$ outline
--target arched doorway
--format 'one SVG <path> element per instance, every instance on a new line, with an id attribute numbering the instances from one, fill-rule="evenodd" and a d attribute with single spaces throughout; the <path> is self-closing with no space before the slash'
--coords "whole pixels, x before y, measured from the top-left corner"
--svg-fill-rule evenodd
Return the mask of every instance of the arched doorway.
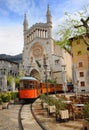
<path id="1" fill-rule="evenodd" d="M 41 80 L 41 77 L 39 72 L 35 69 L 33 69 L 30 74 L 31 77 L 35 77 L 36 79 Z"/>

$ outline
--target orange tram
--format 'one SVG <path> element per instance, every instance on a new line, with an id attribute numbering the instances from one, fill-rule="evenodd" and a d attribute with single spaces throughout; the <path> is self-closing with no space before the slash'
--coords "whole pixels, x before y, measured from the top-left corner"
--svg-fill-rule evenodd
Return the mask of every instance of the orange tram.
<path id="1" fill-rule="evenodd" d="M 33 77 L 22 77 L 20 80 L 19 96 L 19 98 L 24 100 L 31 99 L 35 99 L 39 97 L 40 95 L 44 93 L 45 95 L 48 91 L 49 95 L 50 93 L 63 92 L 63 85 L 62 84 L 58 84 L 48 83 L 47 84 L 44 82 L 40 82 L 36 79 Z"/>

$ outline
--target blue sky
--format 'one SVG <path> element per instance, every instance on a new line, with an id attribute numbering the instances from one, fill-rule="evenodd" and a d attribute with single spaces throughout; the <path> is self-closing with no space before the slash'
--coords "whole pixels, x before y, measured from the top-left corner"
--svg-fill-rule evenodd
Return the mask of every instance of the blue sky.
<path id="1" fill-rule="evenodd" d="M 56 32 L 59 24 L 61 20 L 64 16 L 64 14 L 66 11 L 70 13 L 71 15 L 78 11 L 81 11 L 83 7 L 89 4 L 89 0 L 0 0 L 0 54 L 6 54 L 15 55 L 21 53 L 22 53 L 23 47 L 23 25 L 24 13 L 28 14 L 27 15 L 28 23 L 29 23 L 29 27 L 36 23 L 41 22 L 46 22 L 46 16 L 47 6 L 49 3 L 52 16 L 53 26 L 53 35 L 55 39 L 55 35 L 54 35 Z"/>

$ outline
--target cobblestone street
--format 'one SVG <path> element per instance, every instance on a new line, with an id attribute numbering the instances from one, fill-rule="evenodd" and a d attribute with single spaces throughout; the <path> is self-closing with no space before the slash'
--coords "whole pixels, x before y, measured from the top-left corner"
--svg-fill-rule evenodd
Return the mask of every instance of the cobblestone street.
<path id="1" fill-rule="evenodd" d="M 21 106 L 17 105 L 11 105 L 10 104 L 9 109 L 4 109 L 0 110 L 0 130 L 19 130 L 18 121 L 18 115 L 19 107 Z"/>
<path id="2" fill-rule="evenodd" d="M 83 130 L 83 121 L 82 119 L 76 120 L 75 121 L 71 120 L 67 122 L 59 123 L 61 122 L 56 122 L 56 121 L 55 117 L 49 116 L 48 115 L 46 109 L 42 109 L 40 100 L 39 99 L 34 102 L 32 107 L 34 114 L 36 118 L 45 129 L 50 130 L 62 130 L 60 129 L 67 130 Z M 20 106 L 15 104 L 16 105 L 9 105 L 9 108 L 8 109 L 4 109 L 0 110 L 0 130 L 19 130 L 18 117 L 18 113 Z M 23 124 L 25 130 L 41 130 L 41 129 L 38 125 L 31 113 L 29 108 L 31 107 L 29 105 L 25 105 L 25 108 L 24 106 L 23 111 L 21 115 Z"/>

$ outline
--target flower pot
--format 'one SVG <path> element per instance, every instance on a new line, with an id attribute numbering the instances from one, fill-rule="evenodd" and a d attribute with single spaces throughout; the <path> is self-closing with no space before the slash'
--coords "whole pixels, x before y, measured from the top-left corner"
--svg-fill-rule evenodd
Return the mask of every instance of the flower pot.
<path id="1" fill-rule="evenodd" d="M 9 102 L 3 102 L 2 107 L 3 109 L 7 109 L 8 107 Z"/>
<path id="2" fill-rule="evenodd" d="M 0 105 L 0 110 L 2 110 L 2 105 Z"/>
<path id="3" fill-rule="evenodd" d="M 48 104 L 44 102 L 43 105 L 44 110 L 46 108 L 48 108 Z"/>
<path id="4" fill-rule="evenodd" d="M 13 104 L 14 104 L 14 100 L 10 100 L 10 103 Z"/>
<path id="5" fill-rule="evenodd" d="M 48 111 L 51 115 L 51 113 L 56 113 L 56 109 L 55 105 L 51 106 L 48 106 Z"/>
<path id="6" fill-rule="evenodd" d="M 67 109 L 65 110 L 60 110 L 59 112 L 61 119 L 68 119 L 69 118 L 69 114 Z"/>

